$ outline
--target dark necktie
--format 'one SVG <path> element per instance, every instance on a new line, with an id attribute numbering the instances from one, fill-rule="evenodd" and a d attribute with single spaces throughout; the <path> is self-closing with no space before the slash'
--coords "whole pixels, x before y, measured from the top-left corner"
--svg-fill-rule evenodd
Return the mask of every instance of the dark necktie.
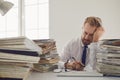
<path id="1" fill-rule="evenodd" d="M 82 62 L 85 66 L 86 59 L 86 55 L 88 46 L 86 44 L 83 49 L 82 60 Z"/>

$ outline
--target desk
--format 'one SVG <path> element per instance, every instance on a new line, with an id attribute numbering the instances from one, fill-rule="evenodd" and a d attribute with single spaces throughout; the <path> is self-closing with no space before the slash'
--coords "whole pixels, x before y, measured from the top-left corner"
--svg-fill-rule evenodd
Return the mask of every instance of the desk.
<path id="1" fill-rule="evenodd" d="M 49 72 L 45 73 L 34 72 L 32 73 L 31 74 L 28 78 L 27 80 L 120 80 L 120 77 L 57 77 L 57 75 L 58 73 Z"/>

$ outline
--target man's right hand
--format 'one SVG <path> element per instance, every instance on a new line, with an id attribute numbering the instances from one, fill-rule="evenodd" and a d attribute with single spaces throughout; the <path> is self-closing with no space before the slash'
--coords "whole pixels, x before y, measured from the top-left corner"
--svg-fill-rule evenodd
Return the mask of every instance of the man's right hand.
<path id="1" fill-rule="evenodd" d="M 70 62 L 65 64 L 67 69 L 77 70 L 78 71 L 82 71 L 84 69 L 84 65 L 80 62 L 76 61 L 72 62 Z"/>

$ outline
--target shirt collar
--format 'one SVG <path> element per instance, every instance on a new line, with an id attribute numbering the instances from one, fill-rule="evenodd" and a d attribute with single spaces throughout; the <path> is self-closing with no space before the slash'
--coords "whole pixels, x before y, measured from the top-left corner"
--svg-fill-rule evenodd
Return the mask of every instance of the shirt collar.
<path id="1" fill-rule="evenodd" d="M 84 45 L 82 41 L 82 40 L 81 38 L 81 44 L 83 48 L 84 46 Z"/>
<path id="2" fill-rule="evenodd" d="M 82 40 L 81 38 L 81 44 L 83 48 L 84 46 L 84 45 L 82 41 Z M 89 44 L 88 47 L 90 46 Z"/>

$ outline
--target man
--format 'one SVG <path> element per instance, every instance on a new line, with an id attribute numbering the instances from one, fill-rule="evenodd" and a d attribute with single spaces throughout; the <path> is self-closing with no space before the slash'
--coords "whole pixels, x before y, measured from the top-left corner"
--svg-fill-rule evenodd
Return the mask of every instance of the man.
<path id="1" fill-rule="evenodd" d="M 95 57 L 94 50 L 91 51 L 90 53 L 91 48 L 92 49 L 96 48 L 97 43 L 100 38 L 104 32 L 104 30 L 102 26 L 102 22 L 100 18 L 96 17 L 87 17 L 85 20 L 83 28 L 82 26 L 83 31 L 82 35 L 77 38 L 72 40 L 69 42 L 68 43 L 63 49 L 63 51 L 60 56 L 61 57 L 61 61 L 65 62 L 64 63 L 64 67 L 68 69 L 77 70 L 84 70 L 88 68 L 89 67 L 93 68 L 91 69 L 95 68 Z M 91 53 L 92 51 L 94 52 L 92 53 Z"/>

